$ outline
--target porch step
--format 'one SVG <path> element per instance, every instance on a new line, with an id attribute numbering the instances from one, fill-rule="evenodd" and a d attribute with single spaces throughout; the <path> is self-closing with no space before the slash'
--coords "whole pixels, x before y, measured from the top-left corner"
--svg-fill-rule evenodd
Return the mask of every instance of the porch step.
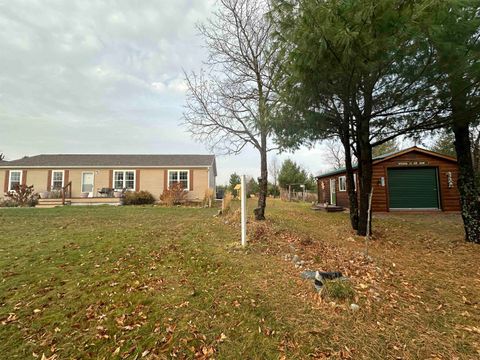
<path id="1" fill-rule="evenodd" d="M 99 197 L 97 198 L 69 198 L 65 199 L 65 205 L 70 205 L 74 206 L 83 205 L 121 205 L 121 198 L 113 198 Z M 51 208 L 59 206 L 63 206 L 62 199 L 40 199 L 36 207 L 41 208 Z"/>
<path id="2" fill-rule="evenodd" d="M 39 201 L 37 205 L 35 206 L 38 208 L 51 208 L 60 206 L 64 206 L 62 199 L 39 199 Z M 71 205 L 71 201 L 68 199 L 65 200 L 65 205 Z"/>
<path id="3" fill-rule="evenodd" d="M 120 205 L 121 203 L 121 199 L 119 198 L 97 197 L 93 198 L 74 198 L 68 199 L 71 201 L 71 205 L 73 206 L 82 205 Z"/>

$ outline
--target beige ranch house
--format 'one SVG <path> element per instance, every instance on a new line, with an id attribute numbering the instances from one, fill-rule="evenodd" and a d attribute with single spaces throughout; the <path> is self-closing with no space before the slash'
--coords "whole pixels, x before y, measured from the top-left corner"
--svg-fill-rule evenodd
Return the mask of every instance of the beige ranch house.
<path id="1" fill-rule="evenodd" d="M 207 189 L 215 190 L 215 182 L 217 173 L 215 155 L 149 155 L 87 154 L 50 154 L 25 157 L 17 160 L 0 162 L 0 184 L 3 184 L 3 191 L 0 195 L 2 198 L 6 192 L 13 191 L 17 185 L 33 185 L 35 191 L 41 194 L 46 194 L 67 189 L 69 198 L 74 199 L 102 199 L 112 197 L 122 191 L 136 191 L 145 190 L 150 192 L 158 199 L 165 189 L 169 188 L 172 184 L 180 182 L 187 193 L 188 200 L 202 200 Z"/>

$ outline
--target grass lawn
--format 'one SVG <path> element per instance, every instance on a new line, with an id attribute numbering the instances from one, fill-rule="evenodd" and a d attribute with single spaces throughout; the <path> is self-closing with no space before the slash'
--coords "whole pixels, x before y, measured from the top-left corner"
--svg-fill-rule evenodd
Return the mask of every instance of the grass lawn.
<path id="1" fill-rule="evenodd" d="M 379 215 L 374 218 L 375 235 L 369 246 L 370 260 L 363 256 L 364 240 L 349 230 L 347 214 L 313 212 L 304 204 L 269 201 L 268 221 L 258 224 L 252 221 L 249 225 L 250 243 L 245 251 L 239 247 L 239 230 L 235 215 L 214 219 L 215 209 L 140 207 L 69 207 L 53 209 L 0 209 L 0 359 L 42 359 L 105 358 L 152 359 L 173 358 L 264 359 L 344 358 L 359 359 L 471 359 L 480 357 L 480 245 L 464 244 L 460 216 L 451 214 L 408 215 Z M 340 270 L 348 277 L 356 292 L 351 302 L 319 297 L 310 282 L 300 278 L 301 269 L 284 258 L 295 254 L 305 261 L 304 269 Z M 358 303 L 360 310 L 352 312 L 350 302 Z"/>

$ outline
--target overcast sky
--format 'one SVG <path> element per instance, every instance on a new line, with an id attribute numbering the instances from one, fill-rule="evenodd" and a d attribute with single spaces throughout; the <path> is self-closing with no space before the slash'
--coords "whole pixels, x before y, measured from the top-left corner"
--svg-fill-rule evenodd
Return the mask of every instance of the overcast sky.
<path id="1" fill-rule="evenodd" d="M 180 124 L 185 92 L 182 68 L 188 71 L 200 69 L 205 53 L 194 24 L 208 18 L 215 1 L 207 0 L 108 1 L 66 0 L 0 0 L 0 150 L 11 160 L 22 156 L 43 153 L 207 153 L 205 146 L 194 141 Z M 218 157 L 219 183 L 225 183 L 232 172 L 258 176 L 259 156 L 254 149 L 246 149 L 241 155 Z M 291 157 L 315 174 L 328 167 L 321 149 L 304 149 L 293 154 L 282 154 L 279 159 Z"/>

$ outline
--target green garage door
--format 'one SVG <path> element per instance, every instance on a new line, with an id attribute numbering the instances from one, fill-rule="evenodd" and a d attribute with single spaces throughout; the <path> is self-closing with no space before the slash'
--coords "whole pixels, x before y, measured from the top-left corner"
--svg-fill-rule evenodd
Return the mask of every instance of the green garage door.
<path id="1" fill-rule="evenodd" d="M 390 209 L 424 209 L 439 208 L 438 186 L 437 177 L 437 172 L 436 168 L 397 168 L 393 169 L 388 169 L 389 203 Z"/>

